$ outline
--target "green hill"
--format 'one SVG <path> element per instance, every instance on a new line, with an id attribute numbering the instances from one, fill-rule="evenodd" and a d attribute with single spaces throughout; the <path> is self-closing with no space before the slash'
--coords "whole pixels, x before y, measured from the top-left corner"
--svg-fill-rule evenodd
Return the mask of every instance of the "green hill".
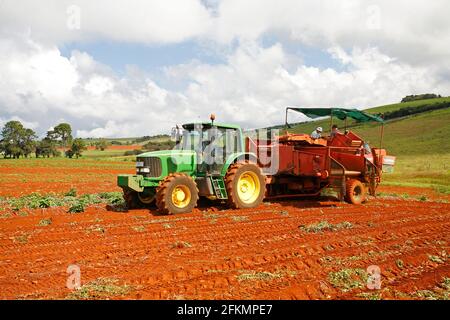
<path id="1" fill-rule="evenodd" d="M 389 112 L 404 108 L 411 107 L 419 107 L 425 105 L 429 105 L 445 103 L 449 103 L 450 101 L 450 97 L 446 97 L 442 98 L 438 98 L 422 100 L 418 100 L 409 102 L 392 104 L 375 107 L 370 108 L 364 110 L 374 114 L 377 113 L 382 113 Z"/>

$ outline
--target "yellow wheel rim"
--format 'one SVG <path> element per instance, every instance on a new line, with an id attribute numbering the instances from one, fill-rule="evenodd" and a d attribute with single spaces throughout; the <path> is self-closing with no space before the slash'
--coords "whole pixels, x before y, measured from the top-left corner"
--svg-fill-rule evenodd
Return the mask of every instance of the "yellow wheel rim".
<path id="1" fill-rule="evenodd" d="M 237 185 L 237 193 L 241 201 L 247 204 L 250 204 L 256 201 L 260 194 L 260 183 L 258 177 L 254 172 L 250 171 L 245 171 L 239 178 Z"/>
<path id="2" fill-rule="evenodd" d="M 191 200 L 191 193 L 188 187 L 184 185 L 178 185 L 173 189 L 172 194 L 172 201 L 175 206 L 179 208 L 184 208 L 189 205 L 189 204 Z"/>

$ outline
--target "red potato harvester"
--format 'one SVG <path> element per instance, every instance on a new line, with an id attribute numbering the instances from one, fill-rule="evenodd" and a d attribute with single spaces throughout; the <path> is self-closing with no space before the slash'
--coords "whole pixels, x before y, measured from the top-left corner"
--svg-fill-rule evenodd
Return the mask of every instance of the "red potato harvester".
<path id="1" fill-rule="evenodd" d="M 311 118 L 330 116 L 330 126 L 332 126 L 334 117 L 345 121 L 349 118 L 362 122 L 376 122 L 381 123 L 380 143 L 378 148 L 371 147 L 360 137 L 350 130 L 345 130 L 345 134 L 338 132 L 332 137 L 322 137 L 314 140 L 309 134 L 286 134 L 270 140 L 246 138 L 246 151 L 255 153 L 258 157 L 258 164 L 264 169 L 267 165 L 259 156 L 263 154 L 278 162 L 276 172 L 266 173 L 266 181 L 267 185 L 266 198 L 294 197 L 319 195 L 326 188 L 331 188 L 338 191 L 339 198 L 353 204 L 360 204 L 365 201 L 368 193 L 375 197 L 377 186 L 381 183 L 382 172 L 392 172 L 396 157 L 386 155 L 386 150 L 382 148 L 384 122 L 382 118 L 356 109 L 332 108 L 299 108 L 287 107 L 286 112 L 286 124 L 288 128 L 287 116 L 289 110 L 297 111 Z M 278 152 L 278 158 L 274 153 Z"/>

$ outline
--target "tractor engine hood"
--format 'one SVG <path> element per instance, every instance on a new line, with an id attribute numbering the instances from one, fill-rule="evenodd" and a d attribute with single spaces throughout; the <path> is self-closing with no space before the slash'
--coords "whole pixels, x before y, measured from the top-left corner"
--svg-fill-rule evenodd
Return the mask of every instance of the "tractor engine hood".
<path id="1" fill-rule="evenodd" d="M 159 151 L 154 151 L 143 153 L 136 156 L 139 157 L 172 157 L 172 156 L 176 157 L 183 156 L 181 157 L 188 156 L 195 156 L 195 151 L 189 150 L 157 150 Z"/>
<path id="2" fill-rule="evenodd" d="M 194 174 L 197 162 L 196 156 L 196 152 L 191 150 L 162 150 L 156 151 L 148 152 L 137 155 L 137 160 L 136 164 L 137 174 L 143 175 L 144 177 L 161 179 L 171 173 L 176 172 L 181 172 L 190 175 Z"/>

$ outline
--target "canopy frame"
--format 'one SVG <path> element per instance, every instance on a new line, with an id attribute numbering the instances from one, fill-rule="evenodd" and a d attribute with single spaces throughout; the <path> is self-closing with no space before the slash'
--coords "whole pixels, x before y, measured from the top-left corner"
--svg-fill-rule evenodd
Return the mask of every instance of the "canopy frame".
<path id="1" fill-rule="evenodd" d="M 359 122 L 377 122 L 381 123 L 380 141 L 379 148 L 382 149 L 383 138 L 384 132 L 384 121 L 382 117 L 375 115 L 373 115 L 357 109 L 337 108 L 308 108 L 286 107 L 285 122 L 286 132 L 288 127 L 290 128 L 290 125 L 288 123 L 288 111 L 291 110 L 301 113 L 308 117 L 313 119 L 321 117 L 330 116 L 330 132 L 333 125 L 333 116 L 335 116 L 339 119 L 345 121 L 345 130 L 347 130 L 347 120 L 349 117 L 358 121 Z"/>

